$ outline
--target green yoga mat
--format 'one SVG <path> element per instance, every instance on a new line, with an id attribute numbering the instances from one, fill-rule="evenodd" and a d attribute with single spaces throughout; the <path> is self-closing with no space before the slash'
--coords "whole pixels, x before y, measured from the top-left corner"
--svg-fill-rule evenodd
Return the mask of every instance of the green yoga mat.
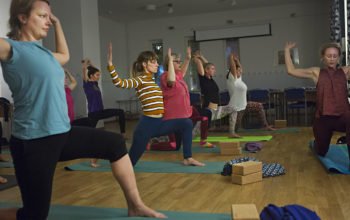
<path id="1" fill-rule="evenodd" d="M 287 127 L 285 128 L 279 128 L 273 131 L 266 130 L 262 129 L 241 129 L 237 132 L 241 133 L 239 132 L 246 133 L 277 133 L 275 134 L 284 133 L 293 133 L 300 132 L 300 128 L 291 127 Z"/>
<path id="2" fill-rule="evenodd" d="M 210 142 L 253 142 L 264 141 L 268 141 L 272 139 L 272 136 L 268 135 L 270 136 L 243 136 L 240 138 L 231 138 L 224 136 L 208 136 L 207 141 Z M 193 142 L 199 142 L 201 138 L 197 137 L 194 139 L 193 138 Z"/>
<path id="3" fill-rule="evenodd" d="M 219 174 L 222 170 L 225 162 L 203 162 L 207 165 L 203 167 L 195 166 L 185 166 L 179 161 L 173 162 L 175 161 L 139 161 L 134 168 L 134 172 L 158 173 L 193 173 L 200 174 L 198 173 L 213 174 Z M 97 168 L 92 168 L 89 162 L 84 162 L 71 165 L 65 167 L 66 170 L 73 171 L 85 171 L 104 172 L 111 171 L 110 165 L 108 161 L 104 160 L 100 160 L 99 163 L 101 166 Z"/>
<path id="4" fill-rule="evenodd" d="M 127 209 L 117 208 L 102 208 L 82 206 L 71 206 L 57 205 L 53 205 L 50 209 L 48 220 L 80 220 L 78 219 L 85 220 L 142 220 L 140 219 L 149 220 L 154 220 L 157 218 L 133 217 L 127 217 Z M 232 220 L 231 215 L 227 214 L 217 213 L 206 213 L 188 212 L 162 211 L 161 212 L 168 216 L 168 220 Z M 0 203 L 0 208 L 18 207 L 18 205 L 13 205 L 5 203 Z"/>

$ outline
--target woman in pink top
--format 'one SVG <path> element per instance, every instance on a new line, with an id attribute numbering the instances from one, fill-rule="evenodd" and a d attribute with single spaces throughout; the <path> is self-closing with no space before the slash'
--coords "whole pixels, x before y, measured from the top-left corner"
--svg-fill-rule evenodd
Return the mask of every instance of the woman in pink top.
<path id="1" fill-rule="evenodd" d="M 74 102 L 73 98 L 71 94 L 71 91 L 74 90 L 77 85 L 77 83 L 75 79 L 71 73 L 66 69 L 64 69 L 65 75 L 65 88 L 66 98 L 68 109 L 68 114 L 71 124 L 74 119 Z"/>
<path id="2" fill-rule="evenodd" d="M 164 119 L 183 118 L 190 118 L 194 124 L 199 121 L 201 121 L 201 138 L 200 145 L 204 147 L 213 147 L 213 145 L 205 141 L 208 135 L 208 119 L 197 115 L 200 114 L 190 105 L 190 101 L 189 92 L 186 82 L 184 80 L 191 58 L 191 49 L 189 46 L 187 49 L 186 57 L 181 66 L 180 55 L 173 53 L 171 53 L 171 49 L 169 49 L 168 54 L 165 61 L 165 71 L 161 78 L 161 86 L 163 93 L 164 98 L 165 112 Z M 179 136 L 177 135 L 177 148 L 181 147 L 180 146 Z"/>

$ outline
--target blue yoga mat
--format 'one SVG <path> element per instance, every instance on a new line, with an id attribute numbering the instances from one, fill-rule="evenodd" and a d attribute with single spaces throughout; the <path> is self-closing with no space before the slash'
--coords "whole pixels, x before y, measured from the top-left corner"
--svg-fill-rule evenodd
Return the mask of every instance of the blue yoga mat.
<path id="1" fill-rule="evenodd" d="M 185 166 L 179 161 L 173 162 L 175 161 L 139 161 L 134 168 L 134 172 L 158 173 L 192 173 L 219 174 L 222 170 L 225 162 L 203 162 L 207 165 L 203 167 L 195 166 Z M 71 165 L 65 167 L 66 170 L 75 171 L 85 171 L 104 172 L 111 171 L 110 165 L 108 161 L 104 160 L 101 160 L 98 162 L 101 166 L 97 168 L 92 168 L 89 162 L 84 162 Z"/>
<path id="2" fill-rule="evenodd" d="M 157 218 L 133 217 L 127 217 L 127 209 L 117 208 L 103 208 L 80 206 L 71 206 L 57 205 L 53 205 L 50 209 L 48 220 L 80 220 L 78 219 L 87 220 L 142 220 L 140 219 L 149 220 L 154 220 Z M 206 213 L 188 212 L 162 211 L 161 212 L 168 216 L 168 220 L 232 220 L 231 215 L 227 214 L 217 213 Z M 4 208 L 13 207 L 13 205 L 5 203 L 0 203 L 0 208 Z"/>
<path id="3" fill-rule="evenodd" d="M 349 160 L 347 146 L 345 145 L 339 145 L 331 144 L 328 152 L 325 157 L 323 157 L 316 155 L 321 162 L 329 172 L 346 174 L 350 174 L 349 165 Z M 313 150 L 314 144 L 313 146 L 313 142 L 314 141 L 310 142 L 309 147 Z"/>

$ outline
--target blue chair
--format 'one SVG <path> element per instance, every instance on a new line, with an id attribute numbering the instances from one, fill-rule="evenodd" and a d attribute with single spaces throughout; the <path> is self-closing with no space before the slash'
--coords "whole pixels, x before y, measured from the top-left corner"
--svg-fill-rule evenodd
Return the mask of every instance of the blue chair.
<path id="1" fill-rule="evenodd" d="M 264 108 L 264 109 L 268 109 L 273 108 L 273 103 L 271 103 L 269 90 L 267 89 L 253 89 L 248 91 L 248 101 L 250 101 L 259 102 L 263 104 Z"/>
<path id="2" fill-rule="evenodd" d="M 257 102 L 262 103 L 263 107 L 265 110 L 268 121 L 270 121 L 273 115 L 271 115 L 271 113 L 269 110 L 274 108 L 274 103 L 271 102 L 270 93 L 269 89 L 252 89 L 247 92 L 247 97 L 248 101 Z"/>
<path id="3" fill-rule="evenodd" d="M 288 88 L 284 90 L 286 107 L 285 116 L 288 122 L 288 110 L 298 110 L 298 115 L 301 109 L 305 110 L 304 111 L 304 125 L 307 126 L 308 124 L 308 110 L 311 108 L 315 107 L 315 102 L 311 101 L 308 101 L 306 97 L 306 92 L 305 88 L 299 87 L 301 88 Z"/>

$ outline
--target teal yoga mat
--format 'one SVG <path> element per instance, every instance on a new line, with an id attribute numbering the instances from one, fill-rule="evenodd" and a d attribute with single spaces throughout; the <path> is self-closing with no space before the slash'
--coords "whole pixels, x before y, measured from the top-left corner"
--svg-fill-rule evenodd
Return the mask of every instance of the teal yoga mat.
<path id="1" fill-rule="evenodd" d="M 13 168 L 14 166 L 12 162 L 0 162 L 0 168 Z"/>
<path id="2" fill-rule="evenodd" d="M 323 157 L 316 155 L 320 161 L 325 167 L 328 171 L 333 173 L 350 174 L 349 165 L 349 160 L 347 146 L 345 145 L 339 145 L 331 144 L 328 152 L 325 157 Z M 309 145 L 309 147 L 313 150 L 314 145 L 312 140 Z"/>
<path id="3" fill-rule="evenodd" d="M 185 166 L 179 161 L 139 161 L 134 168 L 134 172 L 158 173 L 193 173 L 200 174 L 198 173 L 213 174 L 219 174 L 222 170 L 225 162 L 203 162 L 207 165 L 203 167 L 193 166 Z M 97 168 L 92 168 L 89 162 L 84 162 L 71 165 L 65 167 L 66 170 L 73 171 L 85 171 L 104 172 L 111 171 L 111 169 L 108 161 L 104 160 L 100 160 L 99 163 L 101 166 Z"/>
<path id="4" fill-rule="evenodd" d="M 17 185 L 17 181 L 15 176 L 13 175 L 0 175 L 1 176 L 7 179 L 7 183 L 1 183 L 0 186 L 0 191 L 5 190 L 9 188 L 13 187 Z"/>
<path id="5" fill-rule="evenodd" d="M 253 142 L 264 141 L 268 141 L 272 139 L 272 136 L 270 135 L 266 136 L 243 136 L 240 138 L 231 138 L 224 136 L 208 136 L 207 141 L 210 142 Z M 199 142 L 201 138 L 197 137 L 194 139 L 193 138 L 193 142 Z"/>
<path id="6" fill-rule="evenodd" d="M 53 205 L 50 209 L 48 220 L 80 220 L 78 219 L 85 220 L 142 220 L 140 219 L 149 220 L 154 220 L 157 218 L 133 217 L 127 217 L 127 209 L 119 208 L 102 208 L 82 206 L 71 206 L 57 205 Z M 160 211 L 168 216 L 168 220 L 232 220 L 231 215 L 227 214 L 219 213 L 204 213 L 190 212 Z M 9 204 L 5 203 L 0 203 L 0 208 L 4 208 L 13 207 L 14 205 Z M 19 207 L 16 204 L 15 207 Z"/>
<path id="7" fill-rule="evenodd" d="M 210 148 L 198 146 L 192 146 L 192 153 L 220 153 L 220 148 L 217 146 L 213 148 Z M 168 151 L 156 150 L 151 150 L 145 152 L 149 153 L 181 153 L 182 155 L 182 147 L 180 150 L 176 151 L 172 150 Z"/>

